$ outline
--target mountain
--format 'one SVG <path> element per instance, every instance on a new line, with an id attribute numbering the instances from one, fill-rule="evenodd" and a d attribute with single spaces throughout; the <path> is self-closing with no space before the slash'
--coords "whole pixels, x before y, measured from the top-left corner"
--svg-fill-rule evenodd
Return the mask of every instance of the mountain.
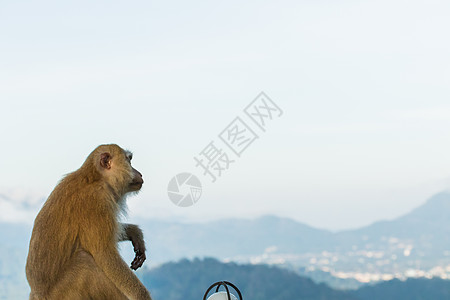
<path id="1" fill-rule="evenodd" d="M 448 248 L 450 237 L 450 193 L 442 192 L 431 197 L 426 203 L 415 209 L 410 213 L 391 221 L 385 221 L 377 222 L 369 226 L 354 231 L 341 232 L 340 236 L 344 236 L 348 234 L 352 235 L 357 234 L 366 236 L 370 239 L 379 239 L 383 236 L 393 236 L 404 239 L 419 239 L 432 242 L 434 247 L 439 246 L 439 249 Z"/>
<path id="2" fill-rule="evenodd" d="M 289 219 L 272 216 L 266 216 L 253 220 L 229 219 L 212 222 L 205 224 L 189 224 L 142 220 L 139 222 L 150 240 L 154 258 L 158 261 L 165 261 L 167 257 L 173 258 L 190 257 L 201 255 L 228 258 L 252 255 L 260 255 L 271 249 L 277 253 L 293 253 L 297 254 L 322 251 L 335 252 L 348 252 L 356 249 L 363 250 L 381 250 L 386 251 L 391 248 L 401 249 L 401 257 L 405 249 L 409 249 L 410 255 L 414 255 L 414 249 L 420 249 L 421 253 L 442 257 L 450 244 L 450 193 L 441 193 L 434 196 L 425 203 L 408 214 L 392 221 L 382 221 L 363 228 L 333 233 L 329 231 L 316 229 Z M 405 244 L 398 248 L 401 243 Z"/>
<path id="3" fill-rule="evenodd" d="M 202 260 L 196 259 L 190 261 L 185 259 L 175 263 L 168 263 L 151 270 L 141 272 L 140 277 L 144 284 L 151 292 L 154 299 L 177 300 L 196 300 L 203 299 L 204 294 L 209 286 L 217 281 L 225 280 L 233 283 L 240 289 L 244 299 L 273 300 L 303 299 L 314 300 L 330 299 L 337 300 L 357 300 L 357 297 L 348 292 L 334 290 L 323 284 L 316 284 L 311 280 L 289 271 L 264 265 L 238 265 L 234 263 L 221 263 L 215 259 L 207 258 Z"/>
<path id="4" fill-rule="evenodd" d="M 150 250 L 153 254 L 153 259 L 159 262 L 185 257 L 204 256 L 212 256 L 224 258 L 241 256 L 245 257 L 262 253 L 267 249 L 274 246 L 286 252 L 299 253 L 313 250 L 319 251 L 329 245 L 329 241 L 334 235 L 330 232 L 316 229 L 289 219 L 270 216 L 266 216 L 253 220 L 231 219 L 217 221 L 204 224 L 189 224 L 142 220 L 138 222 L 150 240 Z"/>
<path id="5" fill-rule="evenodd" d="M 252 220 L 230 219 L 206 223 L 178 223 L 153 220 L 138 220 L 147 241 L 148 257 L 147 266 L 153 266 L 166 262 L 184 258 L 205 257 L 215 257 L 224 261 L 233 261 L 243 263 L 265 263 L 283 267 L 312 278 L 317 282 L 325 282 L 336 288 L 356 288 L 367 282 L 374 282 L 396 278 L 441 276 L 450 279 L 450 213 L 450 193 L 441 193 L 432 197 L 422 205 L 406 215 L 391 221 L 383 221 L 355 230 L 342 231 L 337 233 L 313 228 L 289 219 L 272 216 L 266 216 Z M 5 290 L 12 290 L 16 293 L 26 293 L 27 289 L 24 273 L 25 263 L 31 226 L 0 222 L 0 300 Z M 120 247 L 125 260 L 131 262 L 133 255 L 131 243 L 123 242 Z"/>
<path id="6" fill-rule="evenodd" d="M 157 268 L 150 270 L 144 270 L 139 273 L 140 277 L 145 286 L 150 290 L 154 299 L 177 300 L 197 300 L 201 299 L 209 286 L 215 282 L 225 280 L 231 282 L 237 286 L 245 299 L 272 300 L 299 300 L 306 299 L 337 300 L 341 299 L 352 300 L 396 300 L 400 299 L 417 300 L 437 300 L 450 299 L 450 281 L 439 279 L 410 279 L 402 281 L 396 279 L 371 286 L 365 286 L 355 291 L 342 291 L 334 290 L 323 284 L 316 284 L 311 280 L 286 270 L 265 265 L 240 265 L 233 263 L 221 263 L 214 259 L 206 258 L 202 260 L 196 259 L 190 261 L 185 259 L 178 262 L 164 264 Z"/>
<path id="7" fill-rule="evenodd" d="M 409 279 L 404 282 L 397 279 L 381 283 L 374 286 L 365 286 L 352 293 L 354 295 L 362 300 L 396 300 L 400 299 L 417 300 L 427 300 L 440 299 L 438 300 L 450 299 L 450 281 L 436 278 L 430 279 L 420 279 Z"/>
<path id="8" fill-rule="evenodd" d="M 149 248 L 152 261 L 156 263 L 185 257 L 210 256 L 231 261 L 276 264 L 289 268 L 301 274 L 310 276 L 319 282 L 326 282 L 335 287 L 356 287 L 365 282 L 373 282 L 398 278 L 404 279 L 408 277 L 435 276 L 450 277 L 450 212 L 450 193 L 444 192 L 432 197 L 422 205 L 406 215 L 391 221 L 383 221 L 355 230 L 350 230 L 333 233 L 329 231 L 316 229 L 289 219 L 267 216 L 252 220 L 229 219 L 203 224 L 190 224 L 149 221 L 140 222 L 150 242 Z M 344 285 L 343 280 L 349 283 Z"/>
<path id="9" fill-rule="evenodd" d="M 366 257 L 366 262 L 376 255 L 391 262 L 386 262 L 387 267 L 390 267 L 390 271 L 409 268 L 431 269 L 437 266 L 445 266 L 450 264 L 450 193 L 443 192 L 433 196 L 422 205 L 405 215 L 394 220 L 377 222 L 369 226 L 355 230 L 344 231 L 335 234 L 334 250 L 352 252 L 365 251 Z M 385 266 L 381 269 L 388 270 Z M 371 255 L 367 256 L 370 251 Z"/>

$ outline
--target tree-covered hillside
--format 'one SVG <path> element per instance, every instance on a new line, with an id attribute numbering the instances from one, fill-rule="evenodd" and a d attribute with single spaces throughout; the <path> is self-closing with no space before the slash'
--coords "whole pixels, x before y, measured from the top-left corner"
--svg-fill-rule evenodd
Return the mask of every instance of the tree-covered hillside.
<path id="1" fill-rule="evenodd" d="M 401 299 L 414 300 L 441 300 L 450 299 L 450 281 L 437 278 L 429 279 L 420 278 L 418 279 L 409 279 L 405 281 L 401 281 L 396 279 L 387 282 L 383 282 L 374 286 L 366 286 L 361 288 L 354 293 L 357 296 L 362 300 L 397 300 Z"/>
<path id="2" fill-rule="evenodd" d="M 238 265 L 234 263 L 221 263 L 213 258 L 208 258 L 203 260 L 195 259 L 191 261 L 185 259 L 175 263 L 167 263 L 158 268 L 143 273 L 141 277 L 144 283 L 151 291 L 154 299 L 175 300 L 201 300 L 207 288 L 216 281 L 225 280 L 232 282 L 238 286 L 246 299 L 271 300 L 296 299 L 323 300 L 328 299 L 341 300 L 352 300 L 357 298 L 345 292 L 334 290 L 323 284 L 317 284 L 307 278 L 301 277 L 290 271 L 264 265 Z"/>
<path id="3" fill-rule="evenodd" d="M 397 299 L 419 300 L 437 300 L 450 299 L 450 281 L 439 279 L 410 279 L 406 281 L 394 280 L 378 284 L 374 286 L 366 286 L 354 291 L 341 291 L 332 289 L 324 284 L 316 284 L 311 280 L 284 269 L 263 265 L 240 265 L 233 263 L 223 263 L 211 258 L 189 260 L 185 259 L 175 263 L 168 263 L 154 269 L 141 271 L 140 276 L 144 283 L 149 289 L 155 299 L 174 300 L 201 300 L 207 288 L 216 281 L 227 280 L 237 285 L 243 294 L 244 299 L 253 300 L 307 300 L 383 300 Z"/>

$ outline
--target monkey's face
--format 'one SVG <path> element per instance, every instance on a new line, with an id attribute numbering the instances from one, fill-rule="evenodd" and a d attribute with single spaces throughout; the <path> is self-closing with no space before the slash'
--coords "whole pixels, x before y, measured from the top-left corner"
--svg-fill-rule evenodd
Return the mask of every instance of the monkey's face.
<path id="1" fill-rule="evenodd" d="M 129 185 L 129 191 L 131 192 L 140 190 L 144 182 L 142 176 L 142 174 L 138 171 L 135 168 L 131 167 L 133 176 L 131 181 Z"/>
<path id="2" fill-rule="evenodd" d="M 126 193 L 139 191 L 141 189 L 144 182 L 141 173 L 131 166 L 132 153 L 124 150 L 117 146 L 113 147 L 110 145 L 111 148 L 109 152 L 103 152 L 100 156 L 100 164 L 102 171 L 109 183 Z"/>
<path id="3" fill-rule="evenodd" d="M 131 179 L 128 185 L 128 192 L 135 192 L 140 190 L 141 189 L 144 182 L 143 179 L 142 174 L 137 170 L 131 166 L 132 154 L 131 152 L 126 151 L 124 152 L 125 156 L 125 160 L 128 165 L 129 168 L 131 168 Z"/>

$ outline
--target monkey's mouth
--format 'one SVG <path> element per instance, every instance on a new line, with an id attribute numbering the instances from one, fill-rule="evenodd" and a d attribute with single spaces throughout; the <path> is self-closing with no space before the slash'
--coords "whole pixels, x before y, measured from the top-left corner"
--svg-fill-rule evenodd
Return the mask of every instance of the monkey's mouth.
<path id="1" fill-rule="evenodd" d="M 143 183 L 143 181 L 139 181 L 137 182 L 132 182 L 130 185 L 131 188 L 136 189 L 140 189 L 142 187 Z"/>

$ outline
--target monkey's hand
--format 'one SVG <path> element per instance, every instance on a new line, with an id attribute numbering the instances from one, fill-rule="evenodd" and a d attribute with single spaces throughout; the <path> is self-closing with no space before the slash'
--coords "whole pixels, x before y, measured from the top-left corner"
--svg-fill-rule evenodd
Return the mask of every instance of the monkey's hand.
<path id="1" fill-rule="evenodd" d="M 145 253 L 146 249 L 142 231 L 137 225 L 131 224 L 121 224 L 124 230 L 120 237 L 119 237 L 121 241 L 127 240 L 131 241 L 135 252 L 135 257 L 131 264 L 131 269 L 136 270 L 141 267 L 146 259 Z"/>
<path id="2" fill-rule="evenodd" d="M 135 255 L 135 257 L 131 264 L 131 269 L 136 270 L 141 267 L 146 259 L 145 250 L 145 245 L 143 240 L 137 240 L 131 237 L 131 241 L 134 249 Z"/>

